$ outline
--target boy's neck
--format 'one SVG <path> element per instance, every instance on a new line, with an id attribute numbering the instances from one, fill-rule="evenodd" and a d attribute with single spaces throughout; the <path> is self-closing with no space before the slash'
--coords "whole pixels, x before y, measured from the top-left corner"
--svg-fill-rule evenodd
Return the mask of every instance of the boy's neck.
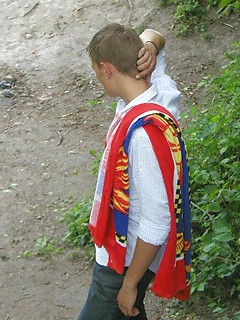
<path id="1" fill-rule="evenodd" d="M 128 104 L 137 97 L 143 93 L 147 90 L 148 90 L 150 86 L 148 82 L 144 79 L 142 79 L 138 80 L 133 77 L 123 76 L 121 80 L 120 78 L 119 85 L 119 96 L 124 100 L 126 104 Z"/>

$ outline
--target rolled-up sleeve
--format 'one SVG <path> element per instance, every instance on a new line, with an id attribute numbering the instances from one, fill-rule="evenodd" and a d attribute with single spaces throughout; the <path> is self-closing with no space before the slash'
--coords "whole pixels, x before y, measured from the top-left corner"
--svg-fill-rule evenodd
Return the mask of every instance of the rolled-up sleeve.
<path id="1" fill-rule="evenodd" d="M 170 215 L 167 195 L 161 171 L 159 167 L 158 162 L 147 134 L 143 128 L 139 128 L 133 133 L 129 147 L 130 178 L 130 191 L 133 190 L 133 205 L 137 208 L 139 219 L 137 234 L 139 238 L 148 243 L 155 245 L 161 245 L 164 243 L 168 236 L 170 228 Z M 134 213 L 134 206 L 133 208 L 133 215 Z"/>

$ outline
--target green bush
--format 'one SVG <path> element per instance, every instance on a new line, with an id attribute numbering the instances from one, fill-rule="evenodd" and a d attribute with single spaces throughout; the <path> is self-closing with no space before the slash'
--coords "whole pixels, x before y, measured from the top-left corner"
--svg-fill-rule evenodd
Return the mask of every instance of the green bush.
<path id="1" fill-rule="evenodd" d="M 191 119 L 186 121 L 184 135 L 186 139 L 189 157 L 193 214 L 192 222 L 193 234 L 193 267 L 194 273 L 192 290 L 204 293 L 216 300 L 226 298 L 240 297 L 240 287 L 239 283 L 240 271 L 240 244 L 239 235 L 240 217 L 239 213 L 240 203 L 240 185 L 239 181 L 240 171 L 239 161 L 240 133 L 239 109 L 240 103 L 240 61 L 239 44 L 235 43 L 235 49 L 233 53 L 225 53 L 230 62 L 223 69 L 218 77 L 208 78 L 199 84 L 199 88 L 206 87 L 208 93 L 203 105 L 192 110 Z"/>
<path id="2" fill-rule="evenodd" d="M 75 207 L 69 209 L 63 212 L 62 219 L 61 217 L 61 222 L 65 224 L 67 228 L 66 235 L 63 240 L 64 241 L 72 245 L 77 245 L 82 248 L 91 247 L 92 245 L 92 241 L 90 233 L 88 229 L 88 223 L 91 210 L 92 202 L 92 198 L 88 199 L 82 199 L 76 203 Z"/>
<path id="3" fill-rule="evenodd" d="M 223 15 L 228 15 L 233 12 L 237 14 L 240 12 L 240 1 L 238 0 L 235 1 L 231 0 L 159 0 L 161 5 L 165 6 L 167 5 L 171 5 L 175 6 L 173 17 L 176 24 L 176 30 L 178 35 L 184 36 L 191 32 L 195 30 L 202 32 L 206 37 L 208 34 L 206 30 L 205 19 L 210 8 L 215 6 L 215 13 L 217 17 L 221 17 Z"/>

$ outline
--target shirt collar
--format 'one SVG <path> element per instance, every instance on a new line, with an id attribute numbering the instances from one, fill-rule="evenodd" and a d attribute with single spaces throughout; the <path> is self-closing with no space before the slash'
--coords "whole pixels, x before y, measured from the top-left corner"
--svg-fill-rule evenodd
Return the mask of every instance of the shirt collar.
<path id="1" fill-rule="evenodd" d="M 153 83 L 147 90 L 138 96 L 134 99 L 128 104 L 126 105 L 125 101 L 122 99 L 119 100 L 117 105 L 116 112 L 117 113 L 121 112 L 124 108 L 124 111 L 126 111 L 136 105 L 140 104 L 144 102 L 148 102 L 152 100 L 158 93 L 155 83 Z"/>

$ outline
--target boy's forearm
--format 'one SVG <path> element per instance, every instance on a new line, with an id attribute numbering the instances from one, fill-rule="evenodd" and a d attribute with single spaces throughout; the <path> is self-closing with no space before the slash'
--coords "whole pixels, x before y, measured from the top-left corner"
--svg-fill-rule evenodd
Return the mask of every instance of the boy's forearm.
<path id="1" fill-rule="evenodd" d="M 158 53 L 165 45 L 165 40 L 163 36 L 161 34 L 154 30 L 150 29 L 146 29 L 140 36 L 141 39 L 144 44 L 147 42 L 150 42 L 154 44 L 157 49 Z"/>
<path id="2" fill-rule="evenodd" d="M 136 317 L 140 312 L 138 308 L 134 306 L 136 301 L 138 292 L 137 288 L 138 284 L 145 273 L 156 256 L 160 246 L 154 246 L 145 242 L 138 238 L 133 258 L 124 278 L 123 284 L 118 294 L 117 300 L 120 310 L 127 316 Z"/>
<path id="3" fill-rule="evenodd" d="M 144 274 L 147 270 L 156 256 L 159 250 L 160 246 L 156 246 L 149 244 L 138 238 L 133 258 L 126 274 L 124 279 L 123 286 L 128 286 L 126 287 L 131 288 L 136 287 L 139 282 Z"/>

